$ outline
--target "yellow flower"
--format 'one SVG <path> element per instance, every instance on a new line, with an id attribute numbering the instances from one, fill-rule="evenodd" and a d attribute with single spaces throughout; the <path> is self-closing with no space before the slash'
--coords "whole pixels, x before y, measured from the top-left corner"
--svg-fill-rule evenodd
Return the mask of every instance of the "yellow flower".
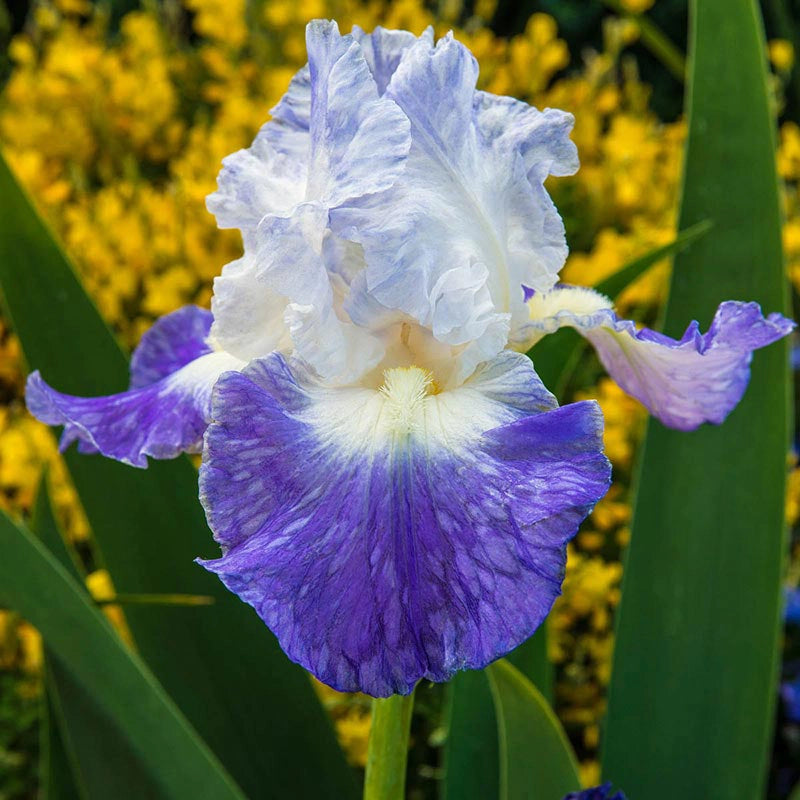
<path id="1" fill-rule="evenodd" d="M 620 0 L 621 7 L 625 10 L 635 14 L 640 14 L 650 9 L 654 4 L 655 0 Z"/>
<path id="2" fill-rule="evenodd" d="M 794 47 L 790 41 L 783 39 L 773 39 L 768 42 L 768 52 L 769 58 L 772 64 L 778 72 L 789 73 L 794 65 Z"/>

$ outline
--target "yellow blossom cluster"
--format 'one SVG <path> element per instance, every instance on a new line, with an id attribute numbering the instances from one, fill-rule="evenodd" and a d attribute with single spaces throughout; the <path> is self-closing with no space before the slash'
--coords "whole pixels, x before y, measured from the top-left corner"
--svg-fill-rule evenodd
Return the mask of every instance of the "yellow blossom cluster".
<path id="1" fill-rule="evenodd" d="M 312 17 L 335 17 L 344 31 L 356 23 L 369 30 L 379 24 L 419 32 L 431 24 L 439 34 L 452 27 L 481 61 L 480 88 L 573 112 L 582 167 L 575 177 L 550 181 L 549 188 L 566 223 L 572 253 L 563 274 L 566 281 L 591 285 L 614 272 L 631 259 L 673 239 L 685 125 L 681 121 L 664 125 L 648 107 L 649 93 L 626 49 L 639 35 L 634 20 L 611 19 L 605 24 L 603 49 L 585 53 L 579 69 L 564 73 L 571 56 L 551 17 L 535 13 L 520 34 L 508 39 L 494 35 L 487 24 L 494 10 L 494 0 L 478 0 L 467 15 L 460 0 L 440 2 L 435 16 L 421 0 L 188 0 L 167 4 L 145 4 L 124 16 L 114 32 L 102 5 L 82 0 L 36 0 L 28 26 L 9 46 L 14 69 L 0 96 L 0 138 L 6 158 L 66 247 L 99 309 L 129 349 L 157 317 L 191 301 L 207 306 L 213 277 L 241 252 L 237 233 L 218 230 L 204 205 L 225 155 L 249 143 L 305 58 L 304 26 Z M 564 593 L 553 615 L 553 655 L 559 667 L 558 703 L 567 723 L 581 729 L 587 751 L 594 751 L 608 676 L 613 610 L 619 595 L 620 551 L 628 539 L 630 466 L 642 426 L 643 410 L 605 379 L 587 395 L 599 396 L 606 418 L 606 449 L 615 467 L 616 482 L 571 547 Z M 72 537 L 86 538 L 88 529 L 49 432 L 24 413 L 19 347 L 0 319 L 0 507 L 17 514 L 29 511 L 42 469 L 48 466 L 58 513 Z M 788 185 L 785 239 L 792 278 L 800 286 L 800 129 L 787 124 L 782 130 L 780 168 Z M 342 699 L 322 689 L 352 761 L 363 765 L 370 718 L 359 698 Z M 663 297 L 668 265 L 657 265 L 625 291 L 619 303 L 642 319 L 652 314 Z M 790 57 L 785 47 L 774 43 L 770 50 L 776 69 L 784 69 Z M 645 12 L 653 0 L 624 0 L 625 10 Z"/>

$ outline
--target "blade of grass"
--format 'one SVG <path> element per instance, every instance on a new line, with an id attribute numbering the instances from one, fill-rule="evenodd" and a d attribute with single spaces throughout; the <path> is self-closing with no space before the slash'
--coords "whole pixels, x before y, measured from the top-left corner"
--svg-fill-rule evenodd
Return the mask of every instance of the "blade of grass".
<path id="1" fill-rule="evenodd" d="M 209 596 L 174 594 L 117 594 L 112 597 L 99 599 L 95 599 L 95 603 L 100 606 L 113 605 L 186 606 L 204 606 L 213 604 L 214 598 Z"/>
<path id="2" fill-rule="evenodd" d="M 686 76 L 686 59 L 681 51 L 658 26 L 643 14 L 630 12 L 623 7 L 619 0 L 604 0 L 605 4 L 621 16 L 633 21 L 638 27 L 642 44 L 661 62 L 676 79 L 682 83 Z"/>

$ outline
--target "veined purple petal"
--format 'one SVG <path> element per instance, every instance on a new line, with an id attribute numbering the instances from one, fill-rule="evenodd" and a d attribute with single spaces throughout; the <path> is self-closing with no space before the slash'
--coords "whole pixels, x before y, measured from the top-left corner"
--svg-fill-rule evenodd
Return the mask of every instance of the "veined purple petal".
<path id="1" fill-rule="evenodd" d="M 144 335 L 132 355 L 130 365 L 130 388 L 135 389 L 154 383 L 170 375 L 201 356 L 211 353 L 212 349 L 207 341 L 213 320 L 212 312 L 193 305 L 188 305 L 158 319 Z"/>
<path id="2" fill-rule="evenodd" d="M 147 456 L 161 459 L 174 457 L 182 452 L 199 452 L 209 417 L 211 391 L 219 375 L 228 370 L 241 368 L 245 363 L 225 352 L 213 352 L 206 341 L 211 322 L 211 314 L 191 305 L 163 317 L 145 334 L 131 361 L 131 390 L 106 397 L 84 398 L 60 393 L 48 385 L 36 370 L 29 376 L 26 388 L 26 402 L 31 414 L 47 424 L 65 426 L 60 445 L 63 450 L 77 439 L 80 452 L 99 452 L 106 456 L 139 467 L 147 467 Z"/>
<path id="3" fill-rule="evenodd" d="M 795 323 L 776 312 L 764 317 L 758 304 L 733 301 L 724 302 L 719 307 L 707 333 L 702 334 L 696 321 L 691 322 L 681 339 L 677 340 L 646 328 L 638 330 L 632 321 L 618 318 L 607 299 L 590 290 L 574 287 L 563 287 L 544 295 L 534 295 L 529 302 L 532 319 L 527 328 L 540 336 L 564 326 L 573 327 L 593 344 L 603 365 L 622 388 L 639 400 L 665 425 L 681 430 L 693 430 L 706 421 L 719 425 L 740 401 L 749 382 L 752 351 L 770 344 L 788 335 L 795 327 Z"/>
<path id="4" fill-rule="evenodd" d="M 361 690 L 376 696 L 409 692 L 418 679 L 447 680 L 457 669 L 482 667 L 524 641 L 544 619 L 561 588 L 566 543 L 609 484 L 609 465 L 602 453 L 602 418 L 595 403 L 580 403 L 558 409 L 524 357 L 507 352 L 483 367 L 461 389 L 436 395 L 419 368 L 388 371 L 383 389 L 325 389 L 277 355 L 251 363 L 243 373 L 225 375 L 217 385 L 201 475 L 201 497 L 223 557 L 202 563 L 253 608 L 275 633 L 287 654 L 331 686 L 344 690 Z"/>

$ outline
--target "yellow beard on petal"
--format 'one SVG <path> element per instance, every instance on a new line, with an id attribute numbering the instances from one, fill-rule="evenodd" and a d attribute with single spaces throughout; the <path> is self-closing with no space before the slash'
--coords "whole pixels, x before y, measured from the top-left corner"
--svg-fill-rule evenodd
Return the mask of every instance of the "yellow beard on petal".
<path id="1" fill-rule="evenodd" d="M 422 410 L 426 397 L 437 393 L 431 371 L 415 366 L 388 369 L 384 371 L 384 382 L 378 391 L 384 398 L 381 423 L 388 429 L 398 435 L 407 435 L 418 430 L 423 415 Z"/>
<path id="2" fill-rule="evenodd" d="M 578 316 L 588 316 L 602 309 L 611 308 L 612 304 L 609 298 L 591 289 L 583 287 L 569 287 L 565 288 L 556 288 L 546 293 L 536 293 L 527 301 L 531 320 L 537 320 L 555 316 L 562 310 Z"/>

